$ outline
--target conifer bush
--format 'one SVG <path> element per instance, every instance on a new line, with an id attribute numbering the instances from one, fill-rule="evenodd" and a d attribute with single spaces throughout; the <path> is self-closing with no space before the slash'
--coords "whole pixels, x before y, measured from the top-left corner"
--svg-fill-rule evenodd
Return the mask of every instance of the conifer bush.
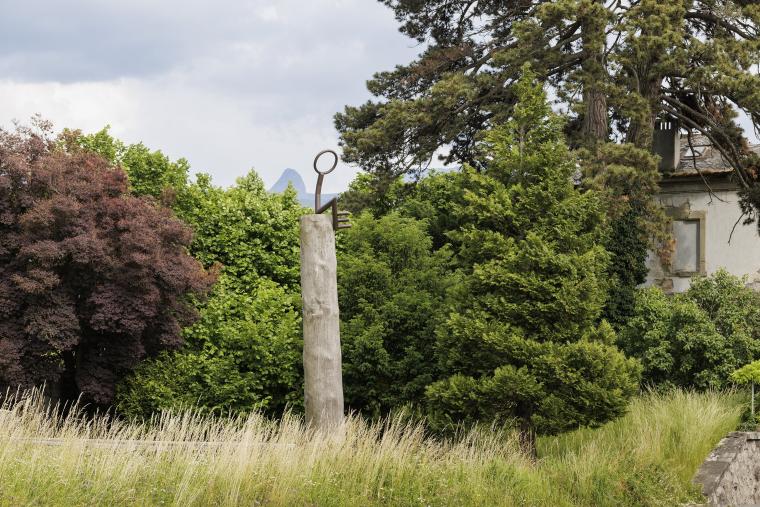
<path id="1" fill-rule="evenodd" d="M 550 111 L 543 89 L 533 82 L 533 76 L 527 68 L 517 88 L 520 100 L 510 121 L 489 134 L 485 171 L 465 170 L 464 203 L 455 208 L 462 227 L 452 235 L 460 246 L 456 254 L 462 264 L 463 284 L 456 292 L 449 317 L 438 329 L 438 356 L 447 377 L 427 388 L 433 424 L 446 427 L 461 422 L 517 420 L 530 451 L 534 432 L 555 433 L 579 426 L 596 426 L 624 413 L 628 398 L 638 389 L 639 365 L 616 349 L 614 330 L 599 319 L 606 297 L 605 273 L 610 256 L 602 245 L 608 230 L 601 199 L 593 191 L 582 191 L 573 182 L 577 168 L 562 137 L 562 121 Z"/>

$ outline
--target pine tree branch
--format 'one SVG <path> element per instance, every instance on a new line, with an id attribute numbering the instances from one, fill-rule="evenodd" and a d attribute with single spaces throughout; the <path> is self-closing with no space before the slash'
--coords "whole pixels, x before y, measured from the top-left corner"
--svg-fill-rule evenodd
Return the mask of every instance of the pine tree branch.
<path id="1" fill-rule="evenodd" d="M 700 170 L 697 165 L 695 153 L 692 140 L 692 132 L 690 128 L 687 132 L 687 141 L 692 154 L 692 158 L 693 168 L 698 174 L 707 188 L 710 199 L 709 204 L 712 204 L 712 198 L 714 197 L 721 202 L 725 203 L 728 202 L 719 197 L 714 193 L 705 176 Z"/>
<path id="2" fill-rule="evenodd" d="M 725 19 L 717 16 L 709 12 L 701 11 L 690 11 L 685 14 L 684 19 L 693 19 L 700 20 L 706 23 L 710 23 L 714 25 L 722 27 L 731 32 L 747 40 L 754 40 L 757 36 L 749 33 L 730 23 Z"/>
<path id="3" fill-rule="evenodd" d="M 748 182 L 752 179 L 747 172 L 730 142 L 722 142 L 713 134 L 717 131 L 720 131 L 720 127 L 715 125 L 712 121 L 715 130 L 709 129 L 698 123 L 691 117 L 686 115 L 681 111 L 675 107 L 662 104 L 663 110 L 682 121 L 687 126 L 697 130 L 707 137 L 715 148 L 717 148 L 732 167 L 739 178 L 741 186 L 745 188 L 751 188 Z M 726 144 L 731 148 L 734 153 L 728 153 Z"/>
<path id="4" fill-rule="evenodd" d="M 467 22 L 471 18 L 472 14 L 468 17 L 467 15 L 473 5 L 477 3 L 477 0 L 469 0 L 466 4 L 462 10 L 457 26 L 458 37 L 460 41 L 464 38 L 464 28 Z"/>

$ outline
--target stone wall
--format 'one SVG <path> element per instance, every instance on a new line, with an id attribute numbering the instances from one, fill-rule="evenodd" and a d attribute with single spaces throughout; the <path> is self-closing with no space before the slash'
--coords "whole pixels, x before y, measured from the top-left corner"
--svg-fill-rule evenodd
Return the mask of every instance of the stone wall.
<path id="1" fill-rule="evenodd" d="M 694 483 L 701 485 L 703 493 L 711 506 L 736 506 L 760 504 L 760 432 L 732 432 L 720 442 L 699 469 L 694 479 Z"/>

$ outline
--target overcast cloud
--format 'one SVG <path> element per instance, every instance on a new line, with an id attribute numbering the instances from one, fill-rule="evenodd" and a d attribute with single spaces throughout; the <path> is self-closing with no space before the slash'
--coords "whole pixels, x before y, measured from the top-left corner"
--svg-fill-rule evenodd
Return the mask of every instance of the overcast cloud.
<path id="1" fill-rule="evenodd" d="M 310 187 L 313 183 L 311 161 L 317 150 L 338 145 L 332 115 L 346 104 L 356 105 L 370 98 L 364 84 L 374 73 L 411 60 L 421 49 L 399 33 L 391 11 L 374 0 L 164 0 L 160 2 L 144 0 L 0 0 L 0 125 L 9 126 L 14 119 L 24 121 L 38 113 L 60 128 L 80 128 L 90 133 L 110 123 L 114 135 L 128 142 L 143 141 L 147 146 L 190 161 L 194 172 L 209 172 L 219 184 L 228 185 L 254 167 L 269 186 L 287 166 L 299 170 Z M 342 191 L 357 170 L 343 166 L 326 180 L 326 191 Z"/>

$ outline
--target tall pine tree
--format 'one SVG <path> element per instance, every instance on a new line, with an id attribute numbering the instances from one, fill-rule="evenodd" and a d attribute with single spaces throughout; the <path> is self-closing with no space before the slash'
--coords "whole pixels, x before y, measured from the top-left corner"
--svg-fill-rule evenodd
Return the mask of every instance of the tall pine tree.
<path id="1" fill-rule="evenodd" d="M 755 184 L 759 162 L 749 149 L 735 116 L 739 109 L 760 126 L 760 77 L 754 72 L 760 56 L 760 6 L 748 0 L 647 0 L 604 3 L 598 0 L 516 1 L 380 0 L 394 11 L 404 33 L 424 44 L 425 49 L 415 61 L 375 75 L 367 84 L 376 99 L 357 107 L 350 106 L 336 116 L 336 125 L 341 134 L 346 159 L 383 178 L 423 170 L 441 151 L 445 162 L 477 164 L 482 132 L 507 119 L 515 101 L 514 85 L 526 61 L 556 92 L 557 98 L 574 120 L 567 126 L 573 146 L 592 146 L 617 139 L 648 150 L 656 117 L 664 114 L 678 119 L 683 126 L 705 134 L 736 170 L 738 180 L 745 188 L 745 209 L 753 215 L 760 200 Z"/>

